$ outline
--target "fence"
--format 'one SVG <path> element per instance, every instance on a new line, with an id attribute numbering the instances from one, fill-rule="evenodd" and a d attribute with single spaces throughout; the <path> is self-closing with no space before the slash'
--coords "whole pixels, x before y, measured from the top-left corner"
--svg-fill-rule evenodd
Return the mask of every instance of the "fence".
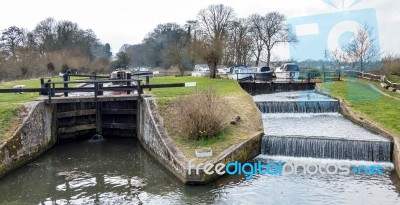
<path id="1" fill-rule="evenodd" d="M 242 73 L 237 73 L 233 75 L 229 75 L 231 79 L 235 79 L 240 82 L 244 82 L 248 81 L 257 82 L 255 81 L 262 82 L 308 82 L 306 83 L 315 82 L 340 81 L 342 76 L 340 71 L 318 72 L 297 72 L 289 71 L 275 72 L 272 71 L 268 72 L 264 72 Z"/>
<path id="2" fill-rule="evenodd" d="M 347 76 L 362 78 L 367 80 L 371 80 L 385 83 L 388 87 L 391 87 L 397 89 L 395 90 L 400 90 L 400 83 L 394 83 L 390 81 L 383 75 L 377 75 L 375 74 L 358 71 L 352 70 L 347 70 L 349 71 L 345 71 Z"/>
<path id="3" fill-rule="evenodd" d="M 358 71 L 352 70 L 348 70 L 346 71 L 345 72 L 347 76 L 348 76 L 361 78 L 369 80 L 378 81 L 382 81 L 382 80 L 384 76 L 380 75 Z"/>
<path id="4" fill-rule="evenodd" d="M 148 75 L 146 78 L 146 84 L 141 84 L 142 80 L 138 79 L 132 79 L 110 80 L 95 80 L 75 81 L 45 82 L 44 83 L 44 79 L 40 79 L 41 88 L 25 88 L 22 86 L 16 87 L 12 89 L 0 89 L 0 93 L 15 93 L 34 92 L 38 92 L 42 95 L 48 95 L 49 103 L 51 103 L 51 98 L 55 96 L 56 93 L 64 93 L 64 96 L 67 98 L 69 93 L 83 92 L 90 92 L 94 93 L 94 97 L 96 100 L 98 96 L 103 94 L 105 91 L 118 92 L 126 92 L 128 95 L 132 92 L 136 92 L 139 96 L 143 93 L 143 89 L 161 88 L 182 87 L 194 87 L 198 85 L 194 82 L 179 83 L 167 84 L 157 84 L 149 85 Z M 70 84 L 93 84 L 93 87 L 69 87 Z M 106 83 L 119 84 L 119 86 L 111 87 L 105 87 L 102 85 Z M 64 86 L 60 88 L 55 86 L 59 84 Z M 65 79 L 70 79 L 65 74 Z"/>

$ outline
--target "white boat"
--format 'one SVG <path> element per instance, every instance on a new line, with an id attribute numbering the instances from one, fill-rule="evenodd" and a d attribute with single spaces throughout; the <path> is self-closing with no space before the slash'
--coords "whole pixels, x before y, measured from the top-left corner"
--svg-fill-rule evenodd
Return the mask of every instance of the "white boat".
<path id="1" fill-rule="evenodd" d="M 270 68 L 271 67 L 266 66 L 264 67 L 260 67 L 256 68 L 255 79 L 255 80 L 260 81 L 272 81 L 272 80 L 274 76 L 273 70 L 272 72 Z"/>
<path id="2" fill-rule="evenodd" d="M 300 74 L 298 65 L 294 63 L 287 63 L 282 66 L 283 67 L 279 67 L 274 71 L 277 80 L 294 80 L 298 79 Z"/>
<path id="3" fill-rule="evenodd" d="M 231 67 L 230 68 L 228 75 L 228 79 L 241 80 L 250 80 L 254 78 L 254 74 L 255 72 L 254 68 L 250 68 L 246 66 L 242 65 L 240 65 Z"/>
<path id="4" fill-rule="evenodd" d="M 194 69 L 191 73 L 192 76 L 201 77 L 203 77 L 210 76 L 210 72 L 209 68 L 207 64 L 196 64 Z"/>
<path id="5" fill-rule="evenodd" d="M 122 69 L 118 69 L 114 71 L 113 71 L 110 76 L 110 80 L 124 80 L 128 79 L 128 75 L 132 73 L 131 72 L 127 70 Z M 126 84 L 126 82 L 112 82 L 113 86 L 114 85 Z"/>

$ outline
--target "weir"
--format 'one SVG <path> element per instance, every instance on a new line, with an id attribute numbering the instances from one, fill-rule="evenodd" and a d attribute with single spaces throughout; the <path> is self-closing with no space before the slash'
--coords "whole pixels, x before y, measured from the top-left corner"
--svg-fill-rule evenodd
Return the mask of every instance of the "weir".
<path id="1" fill-rule="evenodd" d="M 326 96 L 318 94 L 313 91 L 304 91 L 300 92 L 292 92 L 278 93 L 254 96 L 255 103 L 263 114 L 264 131 L 265 135 L 262 140 L 261 150 L 261 154 L 275 156 L 307 157 L 329 159 L 358 160 L 364 161 L 387 162 L 391 162 L 392 158 L 392 142 L 382 136 L 372 133 L 344 118 L 339 112 L 339 102 Z"/>
<path id="2" fill-rule="evenodd" d="M 360 160 L 361 161 L 391 162 L 391 141 L 366 141 L 360 140 L 336 139 L 323 137 L 319 138 L 310 137 L 280 136 L 265 136 L 262 140 L 261 154 L 268 155 L 282 156 L 305 157 L 331 159 Z"/>
<path id="3" fill-rule="evenodd" d="M 255 102 L 257 106 L 262 113 L 321 113 L 338 112 L 339 110 L 339 102 L 335 100 L 330 100 L 332 101 L 289 101 L 283 102 L 275 101 L 271 101 Z"/>

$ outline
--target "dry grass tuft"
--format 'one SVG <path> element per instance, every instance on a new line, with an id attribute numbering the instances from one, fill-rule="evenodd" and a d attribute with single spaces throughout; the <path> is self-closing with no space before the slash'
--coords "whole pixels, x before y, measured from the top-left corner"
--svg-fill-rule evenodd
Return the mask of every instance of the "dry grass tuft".
<path id="1" fill-rule="evenodd" d="M 229 125 L 230 120 L 233 116 L 230 108 L 225 100 L 219 95 L 217 93 L 215 89 L 209 88 L 211 89 L 201 90 L 189 95 L 177 98 L 172 103 L 173 106 L 170 106 L 168 112 L 172 115 L 170 115 L 175 121 L 175 130 L 177 134 L 188 140 L 195 141 L 207 139 L 220 135 Z"/>

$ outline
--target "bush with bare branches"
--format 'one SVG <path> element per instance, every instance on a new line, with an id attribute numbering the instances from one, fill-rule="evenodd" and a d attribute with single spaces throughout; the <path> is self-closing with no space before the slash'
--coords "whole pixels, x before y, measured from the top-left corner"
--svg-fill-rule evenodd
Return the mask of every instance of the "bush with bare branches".
<path id="1" fill-rule="evenodd" d="M 174 124 L 177 125 L 174 129 L 180 135 L 189 140 L 198 140 L 211 138 L 217 136 L 227 128 L 229 124 L 231 110 L 223 98 L 213 89 L 207 89 L 198 91 L 191 95 L 181 97 L 173 101 L 169 111 L 175 121 Z"/>

